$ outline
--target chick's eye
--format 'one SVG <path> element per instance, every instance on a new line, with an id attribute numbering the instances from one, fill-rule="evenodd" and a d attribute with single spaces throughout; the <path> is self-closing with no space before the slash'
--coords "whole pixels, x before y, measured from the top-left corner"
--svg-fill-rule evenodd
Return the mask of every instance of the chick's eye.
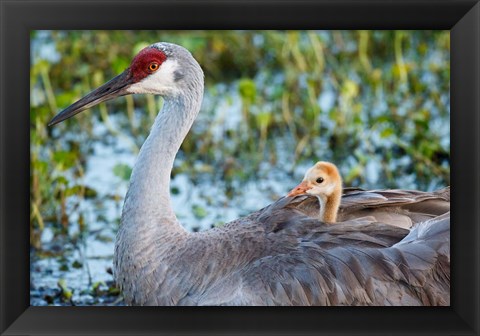
<path id="1" fill-rule="evenodd" d="M 316 182 L 320 184 L 321 183 L 324 181 L 323 177 L 320 177 L 316 179 Z"/>
<path id="2" fill-rule="evenodd" d="M 148 70 L 152 72 L 158 70 L 159 66 L 159 64 L 155 62 L 153 62 L 149 64 L 148 69 Z"/>

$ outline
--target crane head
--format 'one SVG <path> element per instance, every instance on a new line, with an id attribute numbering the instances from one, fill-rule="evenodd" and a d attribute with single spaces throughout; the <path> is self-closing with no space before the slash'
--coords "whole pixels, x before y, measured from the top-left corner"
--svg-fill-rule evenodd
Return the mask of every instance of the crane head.
<path id="1" fill-rule="evenodd" d="M 336 191 L 342 188 L 342 180 L 337 168 L 335 165 L 329 162 L 319 161 L 314 166 L 307 170 L 307 171 L 302 182 L 290 191 L 288 195 L 290 197 L 302 194 L 309 194 L 319 196 L 324 196 L 329 197 Z"/>
<path id="2" fill-rule="evenodd" d="M 168 96 L 175 95 L 181 88 L 181 81 L 185 77 L 184 72 L 179 63 L 198 64 L 187 50 L 182 47 L 168 43 L 156 43 L 141 50 L 133 59 L 129 67 L 122 73 L 91 92 L 59 113 L 47 124 L 51 126 L 61 122 L 73 116 L 102 102 L 110 100 L 120 96 L 131 94 L 156 94 L 164 96 Z"/>

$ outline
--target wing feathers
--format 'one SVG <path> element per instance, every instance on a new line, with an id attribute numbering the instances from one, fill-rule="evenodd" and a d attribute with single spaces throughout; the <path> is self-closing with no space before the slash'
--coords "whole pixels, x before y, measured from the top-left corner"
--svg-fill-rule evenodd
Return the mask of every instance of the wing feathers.
<path id="1" fill-rule="evenodd" d="M 175 260 L 170 260 L 167 267 L 162 265 L 162 260 L 151 262 L 154 272 L 146 265 L 142 273 L 151 280 L 145 280 L 152 289 L 146 297 L 134 298 L 134 302 L 162 305 L 169 304 L 224 305 L 450 305 L 450 214 L 445 204 L 449 198 L 449 189 L 436 193 L 426 193 L 411 191 L 381 191 L 367 192 L 357 189 L 346 189 L 344 199 L 344 214 L 354 215 L 354 211 L 346 209 L 347 204 L 360 214 L 366 209 L 372 213 L 362 219 L 328 224 L 317 221 L 312 214 L 319 211 L 317 197 L 301 196 L 293 198 L 286 197 L 255 213 L 219 228 L 191 235 L 184 245 L 175 247 Z M 407 216 L 413 225 L 410 230 L 384 223 L 374 222 L 381 210 L 391 216 Z M 416 219 L 426 217 L 427 221 L 415 222 Z M 151 283 L 152 275 L 156 282 Z"/>

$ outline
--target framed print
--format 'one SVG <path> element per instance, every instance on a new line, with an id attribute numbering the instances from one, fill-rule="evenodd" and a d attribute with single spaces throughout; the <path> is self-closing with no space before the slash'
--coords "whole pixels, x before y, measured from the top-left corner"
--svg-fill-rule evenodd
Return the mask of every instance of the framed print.
<path id="1" fill-rule="evenodd" d="M 2 1 L 0 152 L 1 295 L 0 331 L 5 335 L 34 334 L 356 334 L 360 333 L 437 334 L 478 334 L 478 242 L 480 27 L 480 6 L 477 1 L 381 2 L 265 1 L 240 3 L 229 1 L 195 2 L 94 2 Z M 166 305 L 210 306 L 173 308 Z M 292 305 L 297 307 L 236 307 Z"/>

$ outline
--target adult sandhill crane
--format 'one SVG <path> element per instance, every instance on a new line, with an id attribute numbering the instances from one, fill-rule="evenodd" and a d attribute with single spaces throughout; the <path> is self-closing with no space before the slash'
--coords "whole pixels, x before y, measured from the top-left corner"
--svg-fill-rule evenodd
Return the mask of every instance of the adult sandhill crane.
<path id="1" fill-rule="evenodd" d="M 53 118 L 49 125 L 56 124 L 88 108 L 118 96 L 137 93 L 162 95 L 164 103 L 140 152 L 132 174 L 122 213 L 121 224 L 116 240 L 114 258 L 114 275 L 127 304 L 134 305 L 450 305 L 449 212 L 416 224 L 411 231 L 394 226 L 377 223 L 354 225 L 347 221 L 333 225 L 326 225 L 304 213 L 302 205 L 312 199 L 318 204 L 316 197 L 307 196 L 285 197 L 263 209 L 218 228 L 196 233 L 187 232 L 179 223 L 172 208 L 169 194 L 170 176 L 175 156 L 199 111 L 203 94 L 203 73 L 200 66 L 188 51 L 182 47 L 167 43 L 156 43 L 142 50 L 132 61 L 128 69 L 70 106 Z M 386 209 L 390 206 L 388 196 L 383 196 L 372 203 L 367 192 L 356 191 L 358 200 L 367 199 L 366 209 Z M 422 207 L 423 198 L 416 202 L 417 193 L 403 192 L 403 207 L 407 203 L 417 207 L 416 212 L 430 214 L 430 209 Z M 432 194 L 427 198 L 447 203 L 442 197 Z"/>

